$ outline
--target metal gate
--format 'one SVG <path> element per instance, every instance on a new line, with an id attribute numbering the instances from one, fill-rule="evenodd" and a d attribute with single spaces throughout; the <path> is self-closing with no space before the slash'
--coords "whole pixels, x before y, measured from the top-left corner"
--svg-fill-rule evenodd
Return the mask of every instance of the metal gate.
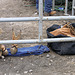
<path id="1" fill-rule="evenodd" d="M 75 41 L 75 39 L 74 37 L 70 38 L 72 37 L 64 38 L 52 38 L 48 39 L 47 37 L 47 39 L 43 39 L 42 33 L 43 35 L 42 31 L 42 27 L 43 21 L 48 21 L 48 20 L 53 21 L 57 20 L 55 21 L 62 20 L 74 20 L 75 18 L 75 16 L 54 16 L 44 17 L 43 14 L 43 0 L 39 0 L 39 17 L 25 17 L 11 18 L 0 18 L 0 22 L 19 22 L 32 21 L 39 21 L 39 38 L 38 39 L 34 39 L 22 40 L 0 40 L 0 44 L 19 44 L 32 43 L 39 43 L 44 42 L 42 43 L 47 42 L 58 42 L 71 41 Z"/>
<path id="2" fill-rule="evenodd" d="M 68 16 L 70 14 L 67 13 L 68 9 L 68 0 L 65 0 L 65 11 L 64 15 Z M 52 10 L 53 9 L 54 11 L 55 5 L 55 0 L 53 0 Z M 74 0 L 73 1 L 72 6 L 73 4 L 72 9 L 72 13 L 73 11 L 74 13 L 73 7 L 74 9 Z M 73 13 L 72 14 L 73 17 Z"/>
<path id="3" fill-rule="evenodd" d="M 75 6 L 75 0 L 73 0 L 72 3 L 72 16 L 74 16 Z"/>

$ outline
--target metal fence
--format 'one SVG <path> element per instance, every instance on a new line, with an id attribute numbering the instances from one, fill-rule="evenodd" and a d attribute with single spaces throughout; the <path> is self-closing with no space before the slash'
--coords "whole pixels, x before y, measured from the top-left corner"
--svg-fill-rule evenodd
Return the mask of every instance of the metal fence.
<path id="1" fill-rule="evenodd" d="M 50 21 L 48 20 L 52 21 L 50 20 L 54 21 L 57 20 L 55 21 L 62 20 L 74 20 L 75 18 L 75 16 L 54 16 L 44 17 L 43 14 L 43 0 L 39 0 L 39 17 L 25 17 L 11 18 L 0 18 L 0 22 L 19 22 L 32 21 L 39 21 L 39 35 L 38 39 L 34 39 L 22 40 L 0 40 L 0 44 L 15 44 L 13 43 L 17 44 L 21 44 L 30 43 L 35 43 L 48 42 L 58 42 L 71 41 L 75 41 L 75 39 L 74 37 L 70 38 L 72 37 L 64 38 L 52 38 L 48 39 L 47 37 L 47 39 L 43 39 L 42 33 L 43 35 L 42 31 L 42 27 L 43 21 Z"/>
<path id="2" fill-rule="evenodd" d="M 69 15 L 68 12 L 69 9 L 70 11 L 72 7 L 72 16 L 74 16 L 75 3 L 75 0 L 70 0 L 72 1 L 66 0 L 64 0 L 65 4 L 63 5 L 65 5 L 64 9 L 65 7 L 64 13 L 65 11 L 64 15 L 67 16 Z M 57 0 L 53 0 L 52 10 L 53 9 L 54 11 L 56 4 L 55 6 L 55 1 Z M 72 2 L 72 3 L 71 4 L 71 2 Z M 72 5 L 72 6 L 71 7 L 71 5 Z M 70 6 L 70 7 L 69 8 L 69 6 Z"/>
<path id="3" fill-rule="evenodd" d="M 72 16 L 74 16 L 75 4 L 75 0 L 73 0 L 72 3 Z"/>

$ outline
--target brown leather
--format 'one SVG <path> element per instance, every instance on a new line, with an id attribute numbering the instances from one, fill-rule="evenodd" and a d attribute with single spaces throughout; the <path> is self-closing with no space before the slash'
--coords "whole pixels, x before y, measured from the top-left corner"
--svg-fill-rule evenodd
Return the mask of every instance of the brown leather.
<path id="1" fill-rule="evenodd" d="M 16 36 L 13 28 L 12 30 L 12 38 L 13 40 L 17 40 L 20 39 L 21 34 L 21 30 L 20 29 L 20 33 Z M 18 50 L 17 47 L 18 49 L 18 45 L 16 44 L 12 44 L 12 46 L 10 50 L 11 52 L 11 54 L 15 54 Z"/>
<path id="2" fill-rule="evenodd" d="M 12 38 L 13 40 L 17 40 L 20 39 L 21 35 L 21 31 L 20 29 L 20 33 L 16 36 L 13 28 L 12 30 Z M 13 46 L 17 46 L 15 47 L 18 48 L 18 45 L 16 44 L 12 44 L 12 48 Z"/>
<path id="3" fill-rule="evenodd" d="M 51 16 L 57 13 L 55 12 L 57 11 L 51 11 L 50 13 L 44 12 L 44 14 L 42 15 L 47 16 Z"/>
<path id="4" fill-rule="evenodd" d="M 56 13 L 56 11 L 52 11 L 48 14 L 51 15 L 57 14 Z"/>
<path id="5" fill-rule="evenodd" d="M 72 37 L 75 37 L 75 28 L 71 26 L 66 24 L 67 25 L 65 25 L 61 28 L 55 30 L 51 32 L 49 32 L 55 36 L 60 35 L 60 34 Z"/>
<path id="6" fill-rule="evenodd" d="M 8 52 L 5 46 L 5 45 L 0 44 L 0 50 L 2 50 L 2 54 L 0 51 L 0 56 L 1 54 L 4 55 L 8 55 Z"/>

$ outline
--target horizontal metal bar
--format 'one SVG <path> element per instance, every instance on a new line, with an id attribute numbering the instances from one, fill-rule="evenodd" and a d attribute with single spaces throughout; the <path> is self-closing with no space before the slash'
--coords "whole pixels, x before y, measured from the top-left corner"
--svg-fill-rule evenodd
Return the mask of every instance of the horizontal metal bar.
<path id="1" fill-rule="evenodd" d="M 66 38 L 55 38 L 45 39 L 41 40 L 37 39 L 23 40 L 0 40 L 0 44 L 26 44 L 35 43 L 39 43 L 52 42 L 63 42 L 67 41 L 65 42 L 71 41 L 75 41 L 75 37 L 70 38 L 70 37 Z"/>
<path id="2" fill-rule="evenodd" d="M 41 19 L 38 17 L 19 17 L 15 18 L 0 18 L 0 22 L 18 22 L 31 21 L 39 21 Z M 46 21 L 51 20 L 74 20 L 75 18 L 75 16 L 49 16 L 47 17 L 43 17 L 43 19 L 41 20 L 45 21 L 48 20 Z"/>
<path id="3" fill-rule="evenodd" d="M 49 17 L 43 17 L 43 21 L 48 20 L 46 21 L 51 20 L 52 21 L 53 20 L 57 20 L 55 21 L 60 20 L 75 20 L 75 16 L 51 16 Z"/>
<path id="4" fill-rule="evenodd" d="M 0 18 L 0 22 L 18 22 L 31 21 L 39 21 L 39 17 L 16 17 L 14 18 Z"/>

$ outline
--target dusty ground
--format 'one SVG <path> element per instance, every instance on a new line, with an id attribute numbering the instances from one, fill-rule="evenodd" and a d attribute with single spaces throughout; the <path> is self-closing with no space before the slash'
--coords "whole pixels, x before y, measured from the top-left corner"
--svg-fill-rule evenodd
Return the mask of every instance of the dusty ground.
<path id="1" fill-rule="evenodd" d="M 50 53 L 46 53 L 38 56 L 33 56 L 17 57 L 7 57 L 4 59 L 0 59 L 0 75 L 75 75 L 75 56 L 62 56 L 58 55 L 51 51 Z M 13 39 L 11 38 L 12 36 L 12 31 L 11 31 L 13 27 L 15 29 L 16 33 L 19 33 L 20 28 L 22 31 L 22 35 L 21 39 L 33 39 L 38 38 L 38 22 L 13 22 L 7 23 L 9 22 L 2 23 L 1 21 L 0 25 L 0 29 L 1 28 L 3 29 L 3 33 L 0 35 L 0 39 L 6 39 L 4 40 Z M 0 15 L 1 19 L 3 17 L 26 17 L 37 16 L 39 15 L 35 14 L 36 9 L 35 6 L 27 7 L 25 7 L 25 2 L 21 0 L 0 0 Z M 52 25 L 55 24 L 63 24 L 63 22 L 61 21 L 50 21 L 46 22 L 47 21 L 43 22 L 43 36 L 44 38 L 48 37 L 46 35 L 46 29 Z M 28 47 L 33 46 L 38 44 L 22 44 L 18 46 L 21 47 Z M 11 47 L 11 45 L 6 45 L 6 47 Z M 60 15 L 64 15 L 62 13 L 62 11 Z"/>

